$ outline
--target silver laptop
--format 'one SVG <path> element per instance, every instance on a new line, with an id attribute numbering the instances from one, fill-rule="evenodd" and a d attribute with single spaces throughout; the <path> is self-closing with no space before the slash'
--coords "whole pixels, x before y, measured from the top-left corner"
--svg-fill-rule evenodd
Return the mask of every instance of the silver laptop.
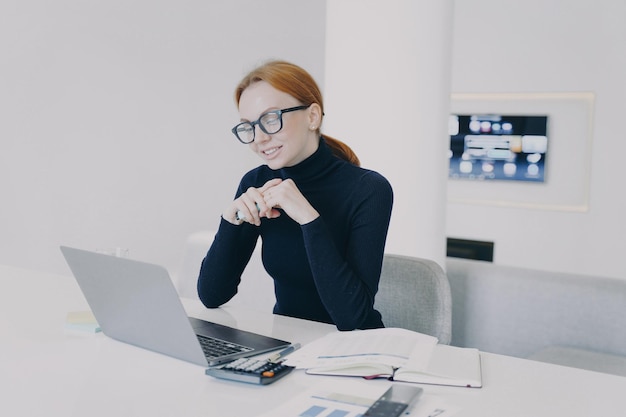
<path id="1" fill-rule="evenodd" d="M 238 358 L 252 356 L 288 346 L 288 342 L 187 316 L 182 304 L 166 269 L 160 266 L 128 259 L 62 246 L 61 250 L 87 301 L 103 333 L 114 339 L 203 366 L 215 366 Z"/>

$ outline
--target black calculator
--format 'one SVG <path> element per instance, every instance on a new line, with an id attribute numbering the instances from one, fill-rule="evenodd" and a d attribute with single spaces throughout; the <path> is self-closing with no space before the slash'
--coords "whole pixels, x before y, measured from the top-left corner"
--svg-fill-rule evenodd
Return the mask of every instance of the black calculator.
<path id="1" fill-rule="evenodd" d="M 260 385 L 266 385 L 274 382 L 286 375 L 295 368 L 291 366 L 288 366 L 281 362 L 276 363 L 265 360 L 243 358 L 217 367 L 211 367 L 205 370 L 205 374 L 211 376 L 222 379 L 243 382 Z"/>
<path id="2" fill-rule="evenodd" d="M 406 411 L 410 409 L 422 394 L 423 390 L 421 387 L 393 384 L 362 416 L 369 417 L 401 417 Z"/>

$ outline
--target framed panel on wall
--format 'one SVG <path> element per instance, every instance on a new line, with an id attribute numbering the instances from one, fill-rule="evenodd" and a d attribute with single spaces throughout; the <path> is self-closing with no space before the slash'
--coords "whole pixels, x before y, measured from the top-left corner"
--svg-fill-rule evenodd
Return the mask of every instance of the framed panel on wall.
<path id="1" fill-rule="evenodd" d="M 570 211 L 587 211 L 592 140 L 594 94 L 581 92 L 577 93 L 526 93 L 452 94 L 449 130 L 450 136 L 448 196 L 448 202 Z"/>

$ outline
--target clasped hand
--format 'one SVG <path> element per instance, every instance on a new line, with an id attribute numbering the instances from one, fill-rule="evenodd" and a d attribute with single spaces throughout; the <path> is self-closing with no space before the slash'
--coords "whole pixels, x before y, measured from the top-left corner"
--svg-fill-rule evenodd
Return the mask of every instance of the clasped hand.
<path id="1" fill-rule="evenodd" d="M 245 222 L 259 226 L 263 217 L 270 219 L 276 218 L 281 215 L 280 209 L 292 219 L 302 225 L 314 220 L 320 215 L 302 194 L 292 179 L 283 180 L 278 177 L 267 182 L 261 187 L 257 188 L 251 187 L 231 203 L 224 213 L 224 219 L 233 224 L 240 224 Z"/>

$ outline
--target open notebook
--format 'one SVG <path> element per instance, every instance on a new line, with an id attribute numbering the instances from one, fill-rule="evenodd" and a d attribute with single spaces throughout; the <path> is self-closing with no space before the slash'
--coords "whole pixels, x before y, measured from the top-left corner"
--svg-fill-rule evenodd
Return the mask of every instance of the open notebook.
<path id="1" fill-rule="evenodd" d="M 291 355 L 287 360 L 288 365 L 304 368 L 308 374 L 315 374 L 363 377 L 367 379 L 380 378 L 388 378 L 396 381 L 478 388 L 482 387 L 482 376 L 479 350 L 470 348 L 462 348 L 437 344 L 437 338 L 409 330 L 396 328 L 376 329 L 331 333 L 317 340 Z"/>

